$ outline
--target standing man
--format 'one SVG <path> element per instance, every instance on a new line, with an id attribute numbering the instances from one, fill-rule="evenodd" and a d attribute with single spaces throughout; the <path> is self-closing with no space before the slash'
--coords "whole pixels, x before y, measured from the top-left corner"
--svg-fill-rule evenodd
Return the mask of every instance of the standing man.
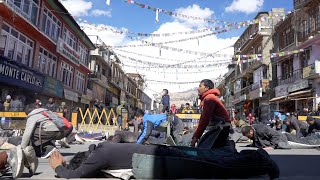
<path id="1" fill-rule="evenodd" d="M 162 94 L 161 104 L 163 105 L 162 113 L 169 112 L 170 104 L 170 96 L 168 95 L 168 91 L 167 89 L 163 89 Z"/>
<path id="2" fill-rule="evenodd" d="M 202 111 L 200 118 L 198 127 L 192 138 L 191 146 L 194 147 L 198 141 L 198 148 L 203 148 L 210 149 L 216 147 L 221 147 L 225 145 L 228 139 L 230 127 L 230 121 L 228 113 L 221 101 L 219 99 L 220 93 L 218 89 L 214 89 L 214 84 L 210 79 L 205 79 L 200 82 L 198 89 L 198 93 L 200 97 L 201 102 L 200 107 Z M 203 136 L 202 135 L 207 126 L 209 127 L 209 131 Z M 200 139 L 201 135 L 203 138 Z"/>
<path id="3" fill-rule="evenodd" d="M 56 110 L 57 109 L 55 104 L 53 98 L 49 98 L 47 104 L 46 103 L 45 108 L 49 110 L 50 111 L 55 112 Z"/>

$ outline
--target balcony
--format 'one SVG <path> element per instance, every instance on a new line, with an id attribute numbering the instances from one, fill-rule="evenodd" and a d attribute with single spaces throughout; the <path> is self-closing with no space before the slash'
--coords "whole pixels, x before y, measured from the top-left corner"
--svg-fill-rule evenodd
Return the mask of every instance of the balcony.
<path id="1" fill-rule="evenodd" d="M 94 72 L 94 73 L 89 75 L 90 80 L 96 81 L 102 86 L 106 88 L 108 87 L 108 79 L 103 75 L 99 72 Z"/>
<path id="2" fill-rule="evenodd" d="M 253 91 L 259 88 L 262 88 L 262 92 L 266 92 L 269 88 L 269 80 L 267 79 L 263 79 L 258 82 L 251 85 L 251 91 Z"/>
<path id="3" fill-rule="evenodd" d="M 319 71 L 320 70 L 315 69 L 318 67 L 319 61 L 316 61 L 316 62 L 308 66 L 303 68 L 303 79 L 315 79 L 320 77 L 319 74 L 318 70 Z"/>
<path id="4" fill-rule="evenodd" d="M 300 79 L 302 79 L 302 76 L 301 69 L 300 69 L 293 71 L 293 72 L 291 76 L 290 75 L 288 76 L 281 76 L 277 78 L 278 84 L 278 86 L 281 85 L 292 83 Z"/>

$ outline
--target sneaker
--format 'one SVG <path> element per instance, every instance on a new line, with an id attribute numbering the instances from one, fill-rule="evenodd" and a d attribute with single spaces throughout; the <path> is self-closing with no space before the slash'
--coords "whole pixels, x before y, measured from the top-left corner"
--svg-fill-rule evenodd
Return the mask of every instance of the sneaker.
<path id="1" fill-rule="evenodd" d="M 44 147 L 45 151 L 42 155 L 41 157 L 42 159 L 46 159 L 51 156 L 51 154 L 55 151 L 59 151 L 56 147 L 48 145 L 49 146 Z"/>
<path id="2" fill-rule="evenodd" d="M 24 158 L 25 156 L 24 165 L 27 169 L 28 167 L 29 173 L 31 173 L 33 176 L 33 173 L 34 175 L 38 166 L 38 156 L 37 158 L 36 153 L 33 147 L 31 146 L 27 146 L 24 150 L 23 148 Z"/>
<path id="3" fill-rule="evenodd" d="M 23 157 L 23 152 L 20 145 L 15 148 L 10 150 L 9 158 L 7 160 L 9 165 L 10 165 L 12 173 L 12 177 L 15 178 L 13 179 L 21 177 L 24 168 L 23 161 L 24 155 Z"/>
<path id="4" fill-rule="evenodd" d="M 75 136 L 76 142 L 80 144 L 84 144 L 84 140 L 77 134 Z"/>
<path id="5" fill-rule="evenodd" d="M 59 143 L 58 144 L 62 147 L 66 148 L 70 148 L 70 147 L 65 141 L 61 140 L 57 142 Z"/>

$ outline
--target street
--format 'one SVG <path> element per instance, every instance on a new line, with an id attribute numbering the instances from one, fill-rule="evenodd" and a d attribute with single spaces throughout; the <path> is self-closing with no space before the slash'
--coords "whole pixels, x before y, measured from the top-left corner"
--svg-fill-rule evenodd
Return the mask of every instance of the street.
<path id="1" fill-rule="evenodd" d="M 277 163 L 279 165 L 281 174 L 279 179 L 320 179 L 319 167 L 318 165 L 320 161 L 320 151 L 317 149 L 293 150 L 272 150 L 268 151 L 271 156 Z M 37 174 L 31 177 L 26 168 L 23 175 L 20 179 L 56 179 L 54 171 L 50 167 L 47 159 L 39 159 L 39 168 L 38 166 Z M 67 161 L 71 159 L 73 155 L 80 151 L 85 151 L 91 143 L 86 143 L 83 145 L 71 145 L 71 149 L 61 149 L 62 154 L 66 159 Z M 244 149 L 248 149 L 248 147 L 243 147 L 247 144 L 237 144 L 237 149 L 240 150 Z M 11 179 L 10 174 L 9 173 L 7 177 L 6 175 L 3 179 Z"/>

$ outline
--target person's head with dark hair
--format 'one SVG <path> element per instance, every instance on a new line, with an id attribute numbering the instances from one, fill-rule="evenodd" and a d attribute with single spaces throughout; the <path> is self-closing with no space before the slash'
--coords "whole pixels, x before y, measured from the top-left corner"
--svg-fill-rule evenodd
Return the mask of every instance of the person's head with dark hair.
<path id="1" fill-rule="evenodd" d="M 185 106 L 187 109 L 190 108 L 190 104 L 188 103 L 186 103 Z"/>
<path id="2" fill-rule="evenodd" d="M 163 89 L 162 93 L 163 97 L 164 95 L 168 95 L 169 91 L 168 93 L 168 89 Z"/>
<path id="3" fill-rule="evenodd" d="M 253 139 L 254 137 L 254 130 L 252 126 L 246 126 L 242 128 L 241 131 L 243 135 L 250 139 Z"/>
<path id="4" fill-rule="evenodd" d="M 209 90 L 214 88 L 214 84 L 211 80 L 207 79 L 205 79 L 201 81 L 198 88 L 198 94 L 201 95 L 205 92 Z"/>
<path id="5" fill-rule="evenodd" d="M 312 116 L 308 115 L 306 121 L 309 125 L 313 125 L 315 122 L 315 120 Z"/>
<path id="6" fill-rule="evenodd" d="M 138 123 L 141 123 L 142 121 L 142 119 L 144 115 L 145 114 L 143 110 L 139 109 L 137 109 L 134 114 L 134 118 L 136 119 Z"/>

